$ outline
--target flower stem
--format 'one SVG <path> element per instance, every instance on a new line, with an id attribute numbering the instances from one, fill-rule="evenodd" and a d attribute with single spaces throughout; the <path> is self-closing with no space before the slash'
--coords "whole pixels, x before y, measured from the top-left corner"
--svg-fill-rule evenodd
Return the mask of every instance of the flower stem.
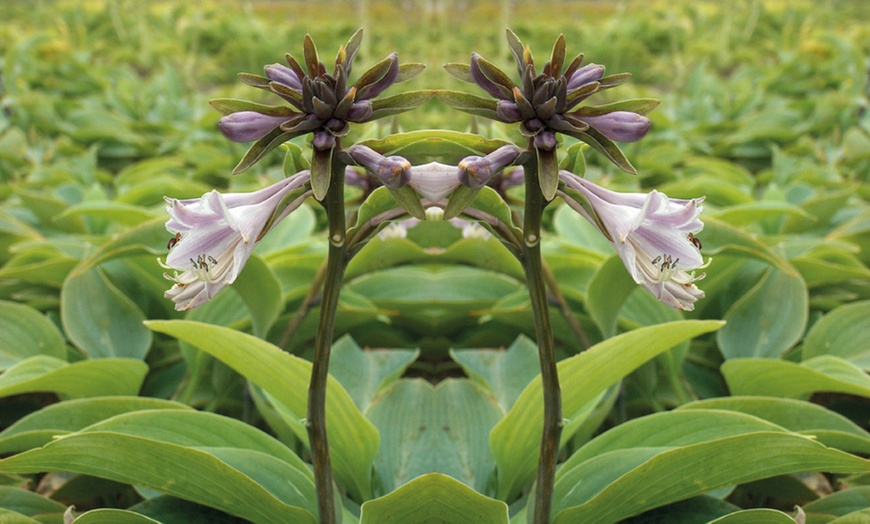
<path id="1" fill-rule="evenodd" d="M 529 290 L 535 325 L 536 339 L 539 351 L 544 403 L 543 429 L 536 481 L 534 516 L 533 523 L 538 524 L 549 524 L 556 462 L 562 428 L 561 394 L 556 363 L 553 338 L 548 308 L 548 300 L 540 248 L 541 230 L 540 223 L 545 203 L 538 178 L 536 160 L 524 164 L 526 185 L 525 198 L 523 253 L 522 261 Z"/>
<path id="2" fill-rule="evenodd" d="M 344 203 L 344 175 L 345 165 L 333 156 L 330 185 L 323 202 L 326 209 L 329 223 L 329 246 L 312 370 L 308 394 L 308 410 L 307 423 L 310 447 L 314 466 L 315 483 L 318 500 L 319 523 L 324 524 L 332 524 L 336 523 L 332 475 L 327 436 L 326 419 L 326 392 L 329 361 L 339 296 L 346 264 L 347 245 L 346 240 L 346 223 Z"/>

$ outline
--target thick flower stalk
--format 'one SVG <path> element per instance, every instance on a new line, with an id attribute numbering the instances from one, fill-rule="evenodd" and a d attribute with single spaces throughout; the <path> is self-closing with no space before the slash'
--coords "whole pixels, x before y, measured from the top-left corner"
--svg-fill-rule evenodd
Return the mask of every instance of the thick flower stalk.
<path id="1" fill-rule="evenodd" d="M 614 246 L 632 278 L 665 304 L 680 310 L 693 310 L 696 301 L 705 295 L 694 283 L 706 276 L 695 272 L 706 267 L 700 251 L 700 242 L 695 236 L 704 228 L 700 218 L 702 198 L 687 200 L 670 199 L 664 194 L 654 190 L 648 194 L 636 193 L 619 193 L 611 191 L 563 170 L 559 176 L 567 188 L 578 192 L 585 198 L 591 213 L 568 194 L 560 194 L 568 203 L 602 232 Z"/>
<path id="2" fill-rule="evenodd" d="M 174 273 L 163 275 L 175 283 L 164 295 L 174 301 L 176 310 L 191 310 L 207 302 L 236 280 L 260 239 L 276 224 L 300 204 L 307 193 L 281 209 L 280 206 L 287 196 L 296 190 L 302 189 L 309 179 L 309 171 L 304 171 L 255 192 L 222 194 L 214 190 L 196 199 L 181 200 L 166 198 L 170 218 L 166 224 L 167 230 L 175 235 L 169 242 L 170 251 L 162 265 Z"/>
<path id="3" fill-rule="evenodd" d="M 537 156 L 538 174 L 545 200 L 553 200 L 558 184 L 558 170 L 555 152 L 558 143 L 557 134 L 561 133 L 585 142 L 602 153 L 617 166 L 633 175 L 636 171 L 614 142 L 631 142 L 641 139 L 650 128 L 650 122 L 644 115 L 656 107 L 658 101 L 650 99 L 627 100 L 602 106 L 581 106 L 583 102 L 598 91 L 615 87 L 627 81 L 630 74 L 604 75 L 604 67 L 595 63 L 581 67 L 583 55 L 579 55 L 565 67 L 566 45 L 564 37 L 560 35 L 555 44 L 549 61 L 538 72 L 529 46 L 524 46 L 515 34 L 508 29 L 507 34 L 509 45 L 516 62 L 520 82 L 514 82 L 508 75 L 476 53 L 472 53 L 471 65 L 447 64 L 447 70 L 462 80 L 474 83 L 496 100 L 486 99 L 456 92 L 440 92 L 439 96 L 452 107 L 507 123 L 519 123 L 519 131 L 530 140 L 530 147 Z"/>
<path id="4" fill-rule="evenodd" d="M 324 200 L 330 178 L 330 166 L 340 138 L 348 134 L 351 123 L 363 123 L 416 108 L 432 96 L 428 91 L 408 92 L 378 100 L 373 100 L 395 83 L 411 79 L 423 70 L 422 64 L 398 65 L 398 54 L 392 53 L 360 76 L 354 83 L 350 82 L 351 70 L 362 40 L 362 30 L 358 30 L 339 50 L 331 74 L 319 59 L 316 47 L 310 36 L 306 35 L 303 42 L 304 68 L 292 55 L 286 54 L 287 66 L 275 63 L 264 68 L 265 76 L 241 73 L 240 78 L 251 86 L 268 91 L 282 98 L 287 106 L 270 106 L 232 99 L 218 99 L 211 101 L 212 106 L 224 114 L 219 123 L 222 133 L 231 140 L 239 142 L 255 142 L 233 172 L 238 173 L 250 167 L 267 153 L 282 143 L 295 137 L 312 134 L 311 145 L 314 151 L 312 166 L 312 186 L 316 200 Z"/>

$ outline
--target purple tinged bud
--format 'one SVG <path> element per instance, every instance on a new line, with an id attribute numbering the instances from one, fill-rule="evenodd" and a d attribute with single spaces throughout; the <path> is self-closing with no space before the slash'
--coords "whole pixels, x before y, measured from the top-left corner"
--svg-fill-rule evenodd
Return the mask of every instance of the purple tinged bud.
<path id="1" fill-rule="evenodd" d="M 288 120 L 287 116 L 275 116 L 265 115 L 252 111 L 240 111 L 225 116 L 219 120 L 219 127 L 223 135 L 230 140 L 237 142 L 248 142 L 258 140 Z"/>
<path id="2" fill-rule="evenodd" d="M 542 150 L 551 151 L 556 148 L 557 144 L 554 132 L 548 129 L 543 131 L 535 136 L 534 141 L 536 147 Z"/>
<path id="3" fill-rule="evenodd" d="M 346 118 L 348 121 L 357 122 L 363 122 L 370 118 L 373 112 L 371 101 L 367 100 L 354 102 L 351 106 L 347 113 Z"/>
<path id="4" fill-rule="evenodd" d="M 390 188 L 398 188 L 407 184 L 411 177 L 411 164 L 405 158 L 398 156 L 385 157 L 371 148 L 361 145 L 354 145 L 347 149 L 346 151 L 356 163 L 373 173 L 382 181 L 384 185 Z"/>
<path id="5" fill-rule="evenodd" d="M 324 151 L 333 148 L 335 145 L 335 137 L 327 131 L 319 130 L 314 133 L 311 145 L 314 148 L 319 151 Z"/>
<path id="6" fill-rule="evenodd" d="M 605 70 L 604 66 L 596 64 L 589 64 L 576 70 L 572 75 L 568 81 L 567 89 L 570 91 L 581 87 L 592 82 L 597 81 L 603 76 Z"/>
<path id="7" fill-rule="evenodd" d="M 295 71 L 278 63 L 267 66 L 264 68 L 266 76 L 272 81 L 280 83 L 297 91 L 301 91 L 302 87 L 301 82 Z"/>
<path id="8" fill-rule="evenodd" d="M 516 103 L 505 100 L 499 100 L 497 104 L 496 112 L 500 118 L 510 123 L 522 121 L 523 117 L 518 105 Z"/>
<path id="9" fill-rule="evenodd" d="M 596 116 L 580 116 L 579 119 L 593 128 L 609 139 L 620 142 L 633 142 L 639 140 L 644 137 L 651 125 L 650 119 L 633 112 L 623 111 L 615 111 L 604 115 Z"/>
<path id="10" fill-rule="evenodd" d="M 504 100 L 506 98 L 504 93 L 500 86 L 487 78 L 482 72 L 478 63 L 478 62 L 482 57 L 476 53 L 472 53 L 472 57 L 470 67 L 471 76 L 475 83 L 493 97 Z"/>
<path id="11" fill-rule="evenodd" d="M 395 52 L 389 55 L 391 62 L 390 68 L 389 69 L 383 78 L 371 85 L 365 90 L 362 99 L 366 100 L 377 97 L 381 93 L 395 83 L 398 77 L 399 69 L 398 60 L 398 56 Z"/>
<path id="12" fill-rule="evenodd" d="M 490 178 L 497 172 L 514 162 L 521 152 L 519 148 L 513 145 L 506 145 L 483 157 L 475 156 L 470 156 L 465 158 L 458 164 L 459 170 L 459 179 L 462 184 L 472 188 L 479 188 L 485 185 Z"/>

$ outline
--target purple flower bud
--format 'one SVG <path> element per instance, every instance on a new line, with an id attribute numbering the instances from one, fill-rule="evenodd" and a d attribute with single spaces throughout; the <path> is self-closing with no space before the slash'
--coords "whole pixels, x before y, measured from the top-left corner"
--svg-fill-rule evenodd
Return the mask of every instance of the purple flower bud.
<path id="1" fill-rule="evenodd" d="M 602 77 L 605 70 L 604 66 L 596 64 L 589 64 L 576 70 L 572 75 L 568 81 L 567 89 L 570 91 L 581 87 L 587 84 L 598 80 Z"/>
<path id="2" fill-rule="evenodd" d="M 274 116 L 266 115 L 252 111 L 239 111 L 220 118 L 219 127 L 223 135 L 230 140 L 237 142 L 248 142 L 258 140 L 288 120 L 287 116 Z"/>
<path id="3" fill-rule="evenodd" d="M 557 144 L 555 133 L 548 129 L 543 131 L 536 135 L 534 139 L 535 147 L 542 150 L 551 151 L 556 148 Z"/>
<path id="4" fill-rule="evenodd" d="M 651 125 L 650 119 L 633 112 L 623 111 L 615 111 L 604 115 L 596 116 L 580 116 L 579 119 L 602 134 L 609 139 L 620 142 L 631 142 L 639 140 L 644 137 Z"/>
<path id="5" fill-rule="evenodd" d="M 266 76 L 272 81 L 280 83 L 297 91 L 301 91 L 302 87 L 301 82 L 295 71 L 278 63 L 267 66 L 264 68 Z"/>
<path id="6" fill-rule="evenodd" d="M 365 89 L 362 100 L 366 100 L 374 98 L 395 83 L 399 72 L 398 57 L 397 53 L 394 52 L 387 57 L 392 61 L 390 67 L 385 76 Z"/>
<path id="7" fill-rule="evenodd" d="M 519 148 L 513 145 L 506 145 L 483 157 L 475 156 L 470 156 L 465 158 L 458 164 L 459 170 L 459 179 L 462 184 L 474 188 L 479 188 L 485 185 L 490 178 L 497 172 L 514 162 L 521 152 Z"/>
<path id="8" fill-rule="evenodd" d="M 398 188 L 407 184 L 411 177 L 411 164 L 405 158 L 398 156 L 385 157 L 367 146 L 359 145 L 354 145 L 347 149 L 346 151 L 356 163 L 373 173 L 382 181 L 384 185 L 390 188 Z"/>
<path id="9" fill-rule="evenodd" d="M 496 112 L 500 118 L 508 122 L 518 122 L 523 119 L 521 111 L 516 103 L 505 100 L 499 100 L 497 104 Z"/>
<path id="10" fill-rule="evenodd" d="M 335 146 L 335 137 L 327 131 L 323 130 L 319 130 L 314 133 L 311 144 L 314 149 L 320 151 L 324 151 L 330 149 Z"/>
<path id="11" fill-rule="evenodd" d="M 346 118 L 348 121 L 357 122 L 362 122 L 370 118 L 373 112 L 371 101 L 367 100 L 354 102 L 351 106 L 347 113 Z"/>

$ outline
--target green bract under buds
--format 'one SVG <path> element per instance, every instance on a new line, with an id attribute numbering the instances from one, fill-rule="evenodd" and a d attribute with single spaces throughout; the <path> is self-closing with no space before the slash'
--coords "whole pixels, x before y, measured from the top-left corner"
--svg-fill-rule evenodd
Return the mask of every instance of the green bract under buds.
<path id="1" fill-rule="evenodd" d="M 358 30 L 345 45 L 339 48 L 332 71 L 328 72 L 323 62 L 319 59 L 316 47 L 310 36 L 306 35 L 303 42 L 303 58 L 302 65 L 291 55 L 286 55 L 287 66 L 275 63 L 264 67 L 265 76 L 240 73 L 240 78 L 251 86 L 272 92 L 286 102 L 286 106 L 270 106 L 234 99 L 216 99 L 211 102 L 212 106 L 225 115 L 218 124 L 222 132 L 229 140 L 241 142 L 256 141 L 235 169 L 234 173 L 242 172 L 254 164 L 267 153 L 282 143 L 295 137 L 312 133 L 311 144 L 316 153 L 312 169 L 312 180 L 318 200 L 322 197 L 327 184 L 319 183 L 319 178 L 327 177 L 333 149 L 337 146 L 337 139 L 349 133 L 349 123 L 363 123 L 416 108 L 433 96 L 429 91 L 408 92 L 378 100 L 373 100 L 393 84 L 409 80 L 419 74 L 425 67 L 421 64 L 398 65 L 398 54 L 392 53 L 365 72 L 354 83 L 350 82 L 351 70 L 362 40 L 362 30 Z"/>
<path id="2" fill-rule="evenodd" d="M 517 83 L 500 69 L 476 53 L 472 53 L 470 65 L 448 64 L 445 69 L 459 79 L 476 84 L 496 100 L 455 92 L 442 91 L 438 94 L 448 105 L 461 110 L 507 123 L 519 123 L 521 133 L 529 138 L 538 158 L 538 173 L 544 195 L 548 200 L 553 198 L 558 184 L 557 164 L 554 150 L 558 146 L 557 133 L 565 134 L 587 143 L 607 156 L 615 165 L 632 174 L 637 173 L 614 142 L 631 142 L 643 138 L 650 126 L 650 121 L 644 116 L 658 105 L 658 101 L 651 99 L 627 100 L 603 106 L 579 106 L 589 97 L 599 91 L 618 86 L 630 78 L 628 73 L 604 76 L 604 66 L 593 64 L 582 66 L 583 54 L 579 55 L 565 67 L 566 43 L 562 34 L 557 38 L 549 60 L 538 72 L 531 51 L 512 31 L 507 30 L 507 41 L 516 62 L 519 79 Z"/>

